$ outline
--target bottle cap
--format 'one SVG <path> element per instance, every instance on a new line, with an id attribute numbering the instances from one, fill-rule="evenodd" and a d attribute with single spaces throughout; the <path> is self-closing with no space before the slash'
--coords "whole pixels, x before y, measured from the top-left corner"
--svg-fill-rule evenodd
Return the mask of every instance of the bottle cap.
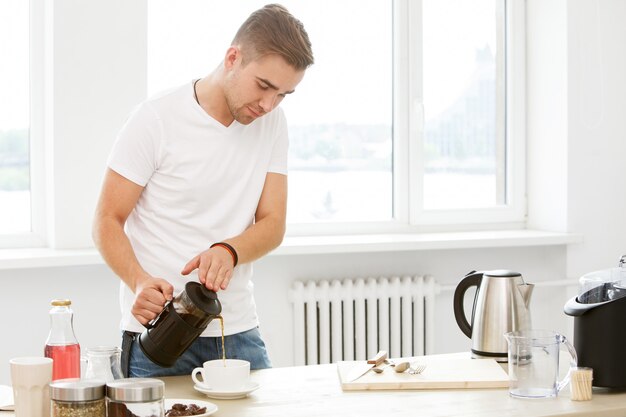
<path id="1" fill-rule="evenodd" d="M 51 301 L 51 305 L 54 306 L 70 306 L 71 304 L 71 300 L 67 299 L 55 299 Z"/>

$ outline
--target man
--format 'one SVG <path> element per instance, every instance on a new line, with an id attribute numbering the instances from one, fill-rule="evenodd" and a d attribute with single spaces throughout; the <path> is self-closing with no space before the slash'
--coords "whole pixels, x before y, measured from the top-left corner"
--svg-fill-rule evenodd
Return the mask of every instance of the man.
<path id="1" fill-rule="evenodd" d="M 215 320 L 171 368 L 162 368 L 145 357 L 136 340 L 144 325 L 155 318 L 168 300 L 181 291 L 188 280 L 197 279 L 209 289 L 217 292 L 222 305 L 228 357 L 249 360 L 252 370 L 271 366 L 260 334 L 252 290 L 252 262 L 278 246 L 285 233 L 287 182 L 287 126 L 282 110 L 273 111 L 287 95 L 293 93 L 313 59 L 310 42 L 302 24 L 281 5 L 268 5 L 253 13 L 239 29 L 221 64 L 207 76 L 147 100 L 136 109 L 120 132 L 110 156 L 94 221 L 94 240 L 104 259 L 122 281 L 120 288 L 123 338 L 123 367 L 127 376 L 140 377 L 189 374 L 204 361 L 221 358 L 221 329 Z"/>

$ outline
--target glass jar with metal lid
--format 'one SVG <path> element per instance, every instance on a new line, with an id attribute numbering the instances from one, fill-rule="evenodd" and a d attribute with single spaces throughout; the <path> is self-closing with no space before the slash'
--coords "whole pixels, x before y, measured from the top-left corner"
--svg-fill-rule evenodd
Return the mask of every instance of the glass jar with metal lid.
<path id="1" fill-rule="evenodd" d="M 126 378 L 107 382 L 107 417 L 164 417 L 164 404 L 163 400 L 164 392 L 164 384 L 161 380 L 149 378 Z"/>
<path id="2" fill-rule="evenodd" d="M 105 400 L 105 382 L 102 380 L 80 380 L 75 378 L 73 379 L 62 379 L 50 383 L 51 411 L 51 417 L 106 417 Z"/>

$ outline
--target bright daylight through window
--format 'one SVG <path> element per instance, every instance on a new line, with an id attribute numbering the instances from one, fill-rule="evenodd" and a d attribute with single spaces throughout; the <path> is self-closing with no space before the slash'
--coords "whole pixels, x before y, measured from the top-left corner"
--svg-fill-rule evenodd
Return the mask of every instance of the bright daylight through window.
<path id="1" fill-rule="evenodd" d="M 509 30 L 505 6 L 514 3 L 503 0 L 322 0 L 318 1 L 284 0 L 283 4 L 304 23 L 312 42 L 316 60 L 295 93 L 281 103 L 289 122 L 290 154 L 288 223 L 293 224 L 356 224 L 373 223 L 428 224 L 428 213 L 456 212 L 455 224 L 467 223 L 469 210 L 502 208 L 511 204 L 511 165 L 524 166 L 512 159 L 509 119 L 517 110 L 509 108 L 508 44 Z M 0 92 L 0 207 L 0 236 L 25 234 L 32 231 L 31 201 L 38 197 L 31 192 L 30 106 L 29 35 L 29 1 L 7 0 L 0 2 Z M 148 95 L 209 74 L 218 64 L 240 23 L 253 11 L 267 3 L 262 0 L 242 0 L 226 2 L 151 0 L 148 4 Z M 407 68 L 406 80 L 397 75 Z M 496 220 L 483 215 L 483 223 Z"/>
<path id="2" fill-rule="evenodd" d="M 365 0 L 319 1 L 283 0 L 283 4 L 304 23 L 312 42 L 316 60 L 295 92 L 281 104 L 287 115 L 290 138 L 288 223 L 293 224 L 406 222 L 412 224 L 429 223 L 418 218 L 430 212 L 451 212 L 458 217 L 452 223 L 468 223 L 468 209 L 496 209 L 508 206 L 511 187 L 510 166 L 511 147 L 507 140 L 507 109 L 506 21 L 505 0 Z M 267 2 L 256 0 L 225 2 L 151 0 L 148 5 L 148 89 L 150 95 L 205 75 L 217 66 L 241 20 Z M 407 68 L 406 55 L 397 45 L 405 45 L 411 64 L 406 80 L 401 80 L 398 69 Z M 399 5 L 411 11 L 405 16 L 397 12 Z M 403 127 L 418 123 L 419 129 Z"/>
<path id="3" fill-rule="evenodd" d="M 293 223 L 328 221 L 344 222 L 355 221 L 387 221 L 393 218 L 392 166 L 392 10 L 390 2 L 377 0 L 305 1 L 280 1 L 303 23 L 313 44 L 315 62 L 294 94 L 287 97 L 281 105 L 287 116 L 290 140 L 288 222 Z M 217 66 L 240 23 L 253 11 L 267 3 L 263 1 L 211 2 L 202 1 L 174 2 L 163 0 L 150 0 L 149 5 L 149 51 L 148 56 L 149 94 L 205 75 Z"/>
<path id="4" fill-rule="evenodd" d="M 497 88 L 498 84 L 497 60 L 504 52 L 498 49 L 496 26 L 496 0 L 424 0 L 423 5 L 423 52 L 421 61 L 423 70 L 424 112 L 423 152 L 424 159 L 423 205 L 425 209 L 458 209 L 495 206 L 506 203 L 504 197 L 505 169 L 503 122 L 497 118 L 504 116 L 502 109 L 504 91 Z"/>
<path id="5" fill-rule="evenodd" d="M 0 206 L 2 215 L 0 215 L 0 235 L 13 235 L 31 232 L 30 156 L 29 135 L 30 111 L 29 84 L 29 2 L 22 0 L 1 0 L 0 5 L 0 132 Z"/>
<path id="6" fill-rule="evenodd" d="M 289 96 L 282 104 L 288 118 L 290 138 L 289 204 L 288 219 L 289 223 L 352 222 L 387 222 L 395 220 L 402 200 L 419 206 L 418 211 L 497 207 L 506 203 L 506 159 L 503 26 L 504 0 L 426 0 L 405 2 L 410 7 L 420 7 L 421 22 L 409 19 L 408 25 L 419 25 L 420 39 L 405 40 L 419 64 L 411 68 L 408 84 L 420 83 L 418 96 L 406 100 L 422 102 L 422 128 L 407 140 L 414 143 L 412 147 L 395 142 L 394 113 L 403 109 L 394 107 L 394 95 L 402 95 L 407 87 L 394 80 L 394 66 L 408 65 L 394 55 L 394 3 L 380 0 L 305 1 L 285 0 L 283 4 L 304 23 L 312 42 L 316 60 L 293 96 Z M 149 94 L 204 75 L 218 65 L 209 58 L 222 56 L 239 22 L 266 2 L 247 0 L 234 3 L 194 1 L 175 3 L 164 0 L 152 0 L 149 4 Z M 410 172 L 421 177 L 418 181 L 404 181 L 419 186 L 409 190 L 420 198 L 400 198 L 405 189 L 392 190 L 401 172 Z M 407 161 L 420 169 L 402 170 L 393 155 L 408 154 L 410 148 L 415 151 Z M 404 101 L 398 100 L 395 107 L 405 106 Z M 417 210 L 409 207 L 404 212 Z"/>

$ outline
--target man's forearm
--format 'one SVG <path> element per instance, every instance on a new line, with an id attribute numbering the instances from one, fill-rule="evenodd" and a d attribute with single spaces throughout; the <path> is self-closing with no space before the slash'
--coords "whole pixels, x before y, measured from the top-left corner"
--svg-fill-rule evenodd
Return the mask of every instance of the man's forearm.
<path id="1" fill-rule="evenodd" d="M 271 217 L 267 217 L 253 224 L 240 235 L 224 240 L 236 249 L 239 260 L 238 264 L 251 262 L 262 257 L 280 245 L 283 239 L 285 232 L 285 222 Z"/>
<path id="2" fill-rule="evenodd" d="M 95 225 L 93 234 L 95 243 L 104 260 L 134 293 L 139 279 L 148 275 L 143 269 L 139 263 L 136 257 L 129 240 L 121 225 L 116 220 L 104 218 L 98 221 Z"/>

